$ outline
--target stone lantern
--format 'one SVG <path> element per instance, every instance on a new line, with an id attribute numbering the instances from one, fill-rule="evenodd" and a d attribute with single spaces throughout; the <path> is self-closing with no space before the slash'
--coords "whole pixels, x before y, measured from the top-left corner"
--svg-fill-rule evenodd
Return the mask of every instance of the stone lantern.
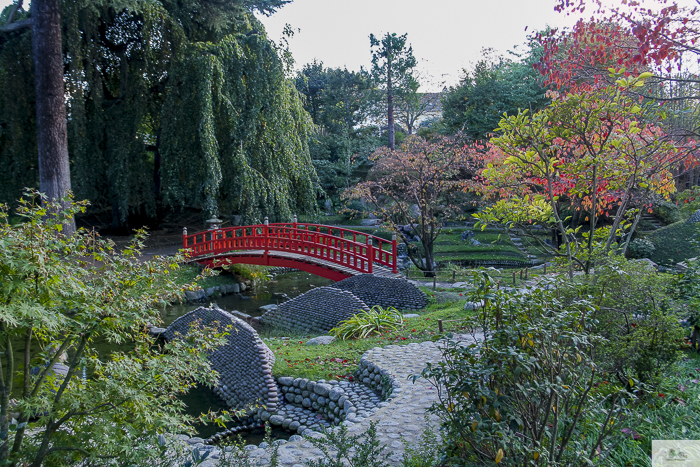
<path id="1" fill-rule="evenodd" d="M 208 230 L 217 230 L 221 228 L 221 225 L 223 221 L 217 218 L 217 217 L 213 217 L 205 221 Z"/>

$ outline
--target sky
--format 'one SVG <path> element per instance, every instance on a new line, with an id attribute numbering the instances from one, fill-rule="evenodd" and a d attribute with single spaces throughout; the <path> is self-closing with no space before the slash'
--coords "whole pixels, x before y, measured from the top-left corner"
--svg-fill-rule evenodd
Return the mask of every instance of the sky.
<path id="1" fill-rule="evenodd" d="M 295 32 L 289 43 L 298 70 L 315 59 L 330 67 L 346 67 L 350 70 L 357 70 L 361 67 L 369 68 L 371 64 L 369 35 L 381 36 L 386 33 L 406 34 L 418 63 L 419 73 L 422 77 L 422 91 L 437 91 L 458 82 L 464 68 L 468 69 L 480 59 L 483 48 L 492 48 L 498 53 L 504 54 L 520 45 L 522 51 L 527 34 L 550 26 L 559 28 L 572 26 L 578 18 L 554 11 L 555 0 L 295 0 L 269 17 L 259 16 L 272 40 L 279 43 L 285 25 L 289 24 Z M 0 0 L 0 10 L 13 1 Z M 692 4 L 694 0 L 679 0 L 679 4 Z M 606 0 L 606 4 L 613 5 L 621 0 Z"/>
<path id="2" fill-rule="evenodd" d="M 298 69 L 316 59 L 328 67 L 346 67 L 351 70 L 357 70 L 362 66 L 368 69 L 371 64 L 369 35 L 381 36 L 386 33 L 407 34 L 408 41 L 412 46 L 421 74 L 432 78 L 426 79 L 422 91 L 440 90 L 442 83 L 452 85 L 457 83 L 463 68 L 468 68 L 480 58 L 482 49 L 490 47 L 503 54 L 519 45 L 521 50 L 528 33 L 543 29 L 548 25 L 556 27 L 571 26 L 577 19 L 554 11 L 554 0 L 295 0 L 270 17 L 259 16 L 272 40 L 279 41 L 285 24 L 289 23 L 296 32 L 289 44 Z"/>

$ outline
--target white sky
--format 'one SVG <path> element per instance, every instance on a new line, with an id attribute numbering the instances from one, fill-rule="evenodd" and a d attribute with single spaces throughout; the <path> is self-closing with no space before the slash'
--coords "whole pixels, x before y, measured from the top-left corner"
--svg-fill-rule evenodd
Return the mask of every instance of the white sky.
<path id="1" fill-rule="evenodd" d="M 290 47 L 298 69 L 317 58 L 329 67 L 346 67 L 351 70 L 357 70 L 362 66 L 368 68 L 371 63 L 369 34 L 381 35 L 388 33 L 406 34 L 422 73 L 431 75 L 436 84 L 445 81 L 447 85 L 456 84 L 463 68 L 468 68 L 481 57 L 481 49 L 489 47 L 503 53 L 524 42 L 528 33 L 542 29 L 549 25 L 557 27 L 574 25 L 575 19 L 554 11 L 554 0 L 295 0 L 270 17 L 261 17 L 270 38 L 278 42 L 285 24 L 289 23 L 295 30 L 300 29 L 290 41 Z"/>
<path id="2" fill-rule="evenodd" d="M 295 0 L 270 17 L 261 17 L 270 38 L 276 42 L 280 40 L 284 26 L 288 23 L 296 30 L 300 30 L 290 41 L 290 47 L 298 68 L 316 59 L 328 67 L 346 67 L 351 70 L 357 70 L 362 66 L 369 68 L 371 61 L 369 33 L 380 36 L 387 32 L 401 34 L 407 33 L 422 75 L 431 77 L 432 85 L 425 80 L 423 90 L 440 90 L 442 82 L 450 86 L 457 82 L 463 68 L 468 68 L 479 59 L 483 48 L 492 48 L 501 54 L 524 43 L 527 33 L 543 29 L 548 25 L 555 27 L 572 26 L 577 18 L 553 11 L 555 0 L 300 0 Z M 13 1 L 0 0 L 0 10 Z M 693 4 L 695 0 L 678 0 L 680 4 Z M 606 4 L 613 5 L 621 0 L 606 0 Z M 653 1 L 647 3 L 656 7 Z"/>

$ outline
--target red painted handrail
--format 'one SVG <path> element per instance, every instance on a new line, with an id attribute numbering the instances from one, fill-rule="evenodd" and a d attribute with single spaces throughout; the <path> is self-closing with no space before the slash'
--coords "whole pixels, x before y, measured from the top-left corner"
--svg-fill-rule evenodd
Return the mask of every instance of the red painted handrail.
<path id="1" fill-rule="evenodd" d="M 269 224 L 220 228 L 188 235 L 185 230 L 183 234 L 183 247 L 191 258 L 216 255 L 238 250 L 264 250 L 264 257 L 271 251 L 284 251 L 321 259 L 364 273 L 372 273 L 374 263 L 389 267 L 393 273 L 397 273 L 397 259 L 396 236 L 390 241 L 357 231 L 324 225 L 300 223 L 275 223 Z"/>

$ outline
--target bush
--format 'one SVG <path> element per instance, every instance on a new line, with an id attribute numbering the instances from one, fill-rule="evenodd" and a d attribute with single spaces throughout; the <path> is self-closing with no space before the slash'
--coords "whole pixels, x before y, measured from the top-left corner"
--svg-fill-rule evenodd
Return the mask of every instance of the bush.
<path id="1" fill-rule="evenodd" d="M 600 323 L 593 327 L 595 332 L 605 338 L 596 349 L 595 359 L 602 367 L 622 383 L 633 377 L 647 383 L 657 384 L 668 367 L 678 360 L 684 332 L 679 323 L 679 306 L 673 298 L 673 276 L 658 273 L 649 265 L 643 262 L 628 261 L 619 256 L 610 256 L 596 266 L 595 273 L 584 283 L 571 286 L 570 297 L 587 296 L 597 305 L 592 317 Z"/>
<path id="2" fill-rule="evenodd" d="M 390 467 L 386 460 L 391 453 L 385 453 L 386 447 L 381 445 L 377 437 L 376 424 L 371 420 L 368 430 L 363 434 L 349 435 L 345 425 L 341 425 L 337 428 L 332 430 L 325 430 L 322 437 L 303 436 L 323 453 L 323 458 L 318 461 L 307 461 L 307 467 Z"/>
<path id="3" fill-rule="evenodd" d="M 176 397 L 198 384 L 211 385 L 217 379 L 207 356 L 224 342 L 222 330 L 195 328 L 185 337 L 159 346 L 147 331 L 150 326 L 159 323 L 162 307 L 178 298 L 184 287 L 176 283 L 176 273 L 184 256 L 156 257 L 144 263 L 140 257 L 146 233 L 138 232 L 134 241 L 115 252 L 114 243 L 82 229 L 69 236 L 63 234 L 63 226 L 86 207 L 87 202 L 75 203 L 68 196 L 60 203 L 51 203 L 36 192 L 28 192 L 15 212 L 22 222 L 10 225 L 6 206 L 0 206 L 0 341 L 0 362 L 4 376 L 0 381 L 0 434 L 0 465 L 151 465 L 158 453 L 143 442 L 163 433 L 191 432 L 192 418 L 183 414 L 185 404 Z M 67 371 L 62 377 L 55 373 L 55 365 L 64 358 Z M 121 350 L 105 352 L 104 344 L 120 345 Z"/>
<path id="4" fill-rule="evenodd" d="M 387 331 L 398 329 L 403 323 L 403 317 L 399 311 L 393 307 L 383 308 L 375 304 L 370 311 L 363 311 L 346 320 L 339 323 L 338 326 L 330 330 L 329 334 L 343 340 L 354 338 L 364 338 Z"/>
<path id="5" fill-rule="evenodd" d="M 681 221 L 687 217 L 676 204 L 665 200 L 654 204 L 653 211 L 654 215 L 666 223 L 669 224 Z"/>
<path id="6" fill-rule="evenodd" d="M 608 383 L 592 358 L 594 349 L 601 339 L 590 332 L 594 322 L 590 317 L 596 308 L 591 303 L 581 300 L 568 303 L 559 301 L 554 293 L 537 289 L 526 295 L 494 292 L 479 313 L 485 336 L 484 340 L 467 346 L 449 339 L 444 349 L 442 362 L 428 366 L 421 374 L 440 388 L 439 401 L 430 409 L 440 418 L 445 429 L 446 462 L 464 465 L 533 465 L 566 466 L 603 465 L 619 435 L 618 423 L 624 417 L 627 394 L 620 385 Z"/>
<path id="7" fill-rule="evenodd" d="M 638 238 L 629 243 L 627 252 L 627 256 L 632 259 L 650 258 L 655 252 L 656 248 L 652 242 L 646 239 Z"/>

